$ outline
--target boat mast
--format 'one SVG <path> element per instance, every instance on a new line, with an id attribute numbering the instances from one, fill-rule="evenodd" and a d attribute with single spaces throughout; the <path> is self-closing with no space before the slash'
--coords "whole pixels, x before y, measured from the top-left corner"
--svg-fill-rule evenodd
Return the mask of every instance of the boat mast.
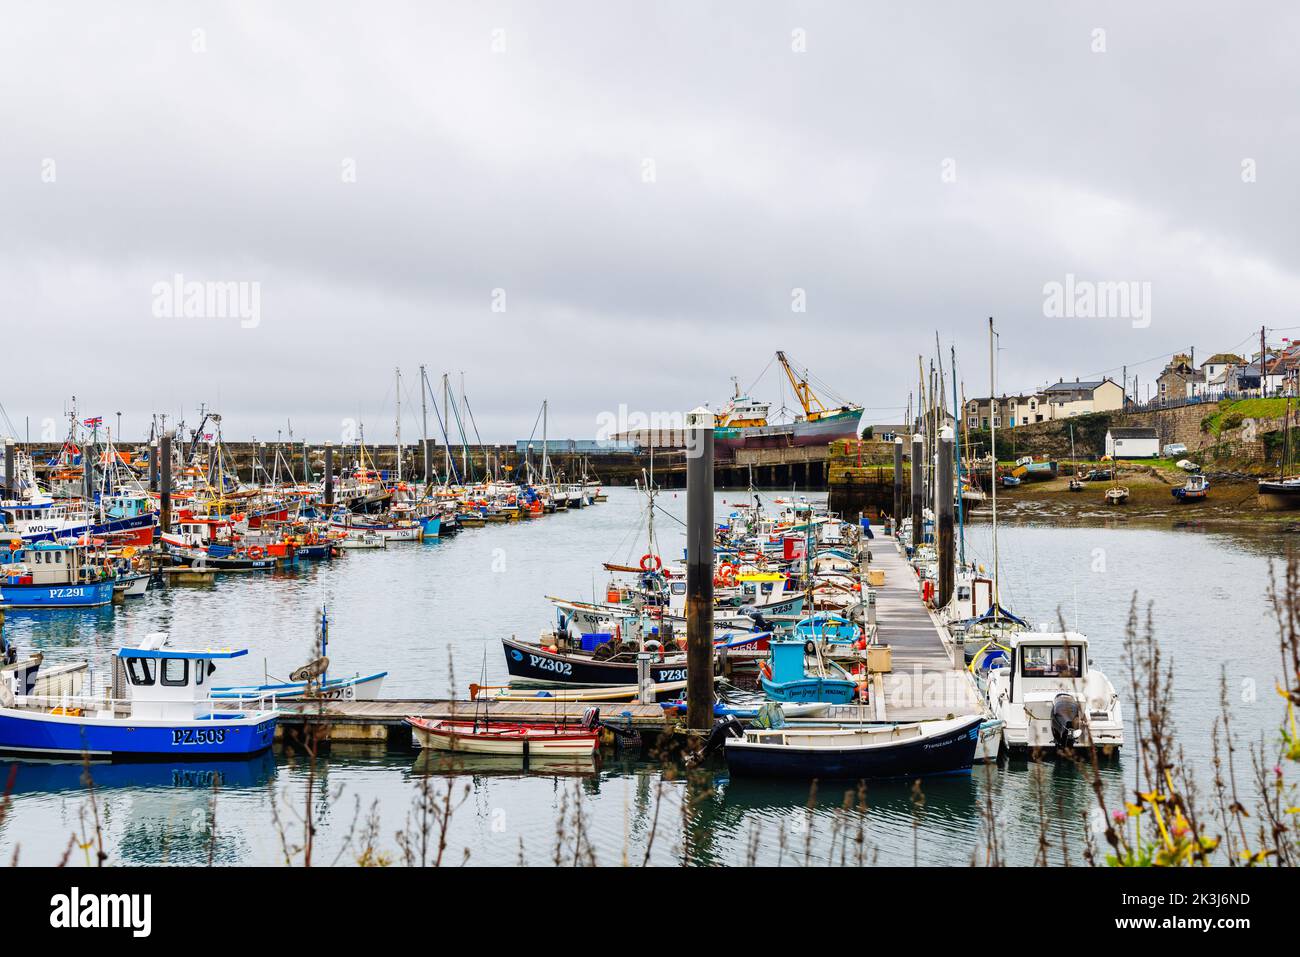
<path id="1" fill-rule="evenodd" d="M 542 408 L 543 426 L 542 474 L 542 483 L 544 487 L 547 483 L 547 479 L 549 467 L 548 442 L 548 400 L 544 399 Z"/>
<path id="2" fill-rule="evenodd" d="M 426 366 L 420 365 L 420 380 L 422 427 L 422 452 L 423 480 L 425 487 L 425 494 L 427 495 L 430 477 L 430 470 L 427 427 L 427 400 L 426 389 L 427 383 Z"/>
<path id="3" fill-rule="evenodd" d="M 450 444 L 447 424 L 449 424 L 449 394 L 448 375 L 444 372 L 443 378 L 444 388 L 444 407 L 443 414 L 445 446 L 445 473 L 450 481 L 451 467 Z"/>
<path id="4" fill-rule="evenodd" d="M 961 407 L 958 403 L 958 388 L 955 359 L 955 345 L 951 350 L 950 370 L 952 377 L 954 428 L 956 471 L 956 499 L 959 541 L 959 563 L 965 566 L 964 539 L 964 502 L 962 494 L 963 474 L 963 465 L 962 458 L 964 445 L 960 430 L 956 426 Z"/>
<path id="5" fill-rule="evenodd" d="M 999 567 L 999 557 L 997 535 L 997 493 L 996 422 L 996 388 L 995 333 L 993 317 L 989 317 L 990 402 L 990 452 L 993 558 L 993 606 L 995 622 L 999 616 L 1000 598 L 998 587 Z"/>
<path id="6" fill-rule="evenodd" d="M 402 482 L 402 454 L 401 431 L 401 374 L 399 366 L 395 369 L 396 377 L 395 385 L 396 389 L 396 417 L 395 421 L 396 463 L 396 474 L 398 483 Z"/>

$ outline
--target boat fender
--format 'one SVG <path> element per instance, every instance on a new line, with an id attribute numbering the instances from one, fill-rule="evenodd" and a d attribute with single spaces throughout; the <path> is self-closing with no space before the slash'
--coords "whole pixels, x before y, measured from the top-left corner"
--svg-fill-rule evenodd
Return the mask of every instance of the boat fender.
<path id="1" fill-rule="evenodd" d="M 810 639 L 805 641 L 804 646 L 805 656 L 813 656 L 816 652 L 816 646 L 813 640 Z"/>

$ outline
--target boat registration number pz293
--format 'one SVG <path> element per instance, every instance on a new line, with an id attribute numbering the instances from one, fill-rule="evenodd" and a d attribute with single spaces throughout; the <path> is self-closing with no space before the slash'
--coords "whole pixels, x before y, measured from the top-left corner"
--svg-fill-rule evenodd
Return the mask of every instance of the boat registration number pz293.
<path id="1" fill-rule="evenodd" d="M 529 654 L 530 666 L 559 674 L 572 675 L 572 666 L 570 663 L 547 658 L 534 654 Z"/>
<path id="2" fill-rule="evenodd" d="M 228 729 L 220 728 L 181 728 L 172 730 L 172 746 L 219 745 L 223 743 Z"/>

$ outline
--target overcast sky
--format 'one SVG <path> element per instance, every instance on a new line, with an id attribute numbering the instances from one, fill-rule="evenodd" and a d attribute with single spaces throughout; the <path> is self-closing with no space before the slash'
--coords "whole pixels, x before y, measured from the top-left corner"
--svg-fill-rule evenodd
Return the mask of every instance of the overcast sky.
<path id="1" fill-rule="evenodd" d="M 222 410 L 227 438 L 271 437 L 290 420 L 299 436 L 328 440 L 357 418 L 372 441 L 393 436 L 393 368 L 405 373 L 406 436 L 419 435 L 418 366 L 464 378 L 478 429 L 489 442 L 528 437 L 543 397 L 550 399 L 552 437 L 592 437 L 601 412 L 680 410 L 726 400 L 732 374 L 748 386 L 783 348 L 878 422 L 897 421 L 916 379 L 917 355 L 954 345 L 968 395 L 988 392 L 987 317 L 1001 330 L 1000 383 L 1010 390 L 1131 367 L 1146 387 L 1171 351 L 1245 349 L 1260 326 L 1296 327 L 1300 66 L 1294 48 L 1300 14 L 1292 4 L 720 2 L 312 3 L 9 3 L 0 24 L 0 403 L 19 432 L 61 415 L 73 394 L 83 415 L 122 413 L 128 439 L 146 434 L 151 410 L 194 418 L 200 402 Z M 1045 283 L 1077 281 L 1150 283 L 1148 319 L 1045 316 Z M 185 281 L 243 283 L 261 297 L 256 318 L 165 316 L 157 285 Z M 754 392 L 781 405 L 781 382 L 770 370 Z"/>

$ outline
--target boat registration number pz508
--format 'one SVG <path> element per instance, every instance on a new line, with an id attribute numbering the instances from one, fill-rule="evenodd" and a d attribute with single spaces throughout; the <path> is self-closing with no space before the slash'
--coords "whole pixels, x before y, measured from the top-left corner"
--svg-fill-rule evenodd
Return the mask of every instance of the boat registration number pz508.
<path id="1" fill-rule="evenodd" d="M 185 728 L 172 730 L 172 746 L 203 745 L 218 745 L 223 743 L 228 729 L 220 728 Z"/>

